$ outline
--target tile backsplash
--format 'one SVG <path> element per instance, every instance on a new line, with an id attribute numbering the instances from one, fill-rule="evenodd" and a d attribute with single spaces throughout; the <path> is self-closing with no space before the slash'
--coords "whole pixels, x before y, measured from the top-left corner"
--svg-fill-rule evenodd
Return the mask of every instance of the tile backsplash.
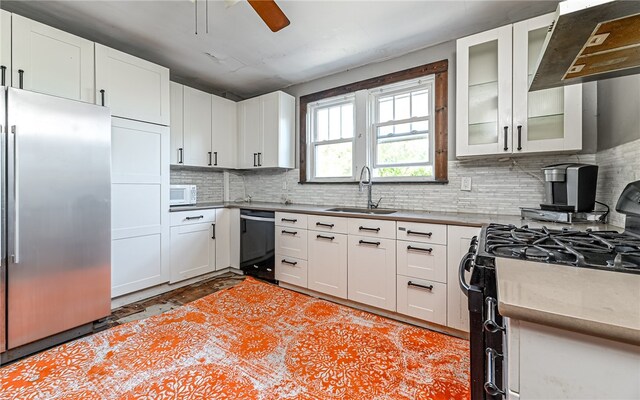
<path id="1" fill-rule="evenodd" d="M 373 197 L 375 201 L 382 196 L 381 207 L 388 208 L 512 215 L 518 215 L 521 207 L 537 207 L 543 200 L 544 194 L 541 167 L 551 164 L 565 162 L 595 163 L 599 165 L 599 172 L 597 198 L 611 208 L 610 223 L 617 226 L 624 226 L 624 216 L 614 211 L 617 200 L 625 186 L 631 181 L 640 180 L 640 139 L 594 154 L 529 156 L 499 161 L 495 159 L 455 161 L 449 161 L 449 184 L 374 184 Z M 362 207 L 366 205 L 366 193 L 359 193 L 357 184 L 298 184 L 299 170 L 229 171 L 229 200 L 233 201 L 251 196 L 254 201 L 281 202 L 288 200 L 294 203 L 318 205 L 353 206 Z M 224 197 L 224 174 L 218 171 L 171 169 L 171 184 L 197 184 L 199 202 L 222 201 Z M 472 177 L 472 191 L 460 191 L 462 177 Z"/>
<path id="2" fill-rule="evenodd" d="M 380 207 L 387 208 L 426 210 L 445 212 L 460 212 L 514 215 L 519 215 L 521 207 L 536 207 L 543 201 L 544 193 L 541 168 L 546 165 L 563 162 L 572 162 L 595 163 L 595 154 L 583 155 L 553 155 L 521 157 L 499 161 L 495 159 L 487 160 L 449 161 L 449 184 L 374 184 L 373 191 L 374 202 L 382 196 Z M 360 193 L 357 184 L 298 184 L 299 169 L 286 171 L 245 171 L 242 176 L 234 175 L 230 182 L 230 199 L 233 200 L 250 195 L 254 201 L 281 202 L 289 200 L 295 203 L 319 205 L 354 206 L 366 206 L 366 193 Z M 472 191 L 460 191 L 462 177 L 472 177 Z"/>
<path id="3" fill-rule="evenodd" d="M 197 185 L 198 191 L 198 202 L 218 202 L 223 201 L 224 193 L 223 176 L 223 172 L 195 169 L 188 169 L 172 167 L 170 171 L 170 184 L 184 184 Z"/>
<path id="4" fill-rule="evenodd" d="M 614 225 L 624 227 L 624 215 L 620 214 L 615 211 L 615 206 L 620 195 L 628 183 L 635 181 L 640 180 L 640 139 L 605 150 L 599 151 L 596 155 L 596 161 L 599 166 L 599 170 L 597 196 L 598 200 L 608 205 L 611 209 L 611 214 L 609 218 L 609 222 Z"/>

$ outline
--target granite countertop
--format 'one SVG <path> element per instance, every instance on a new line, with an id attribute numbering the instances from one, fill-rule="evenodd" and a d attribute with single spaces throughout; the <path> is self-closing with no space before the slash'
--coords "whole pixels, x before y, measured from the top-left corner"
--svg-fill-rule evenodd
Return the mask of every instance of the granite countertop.
<path id="1" fill-rule="evenodd" d="M 640 274 L 624 273 L 554 264 L 538 263 L 514 259 L 497 259 L 496 268 L 498 291 L 498 309 L 502 316 L 550 326 L 640 346 Z"/>
<path id="2" fill-rule="evenodd" d="M 326 211 L 337 206 L 321 206 L 301 204 L 289 204 L 262 202 L 213 202 L 211 203 L 199 203 L 194 206 L 177 206 L 171 207 L 170 212 L 189 211 L 203 209 L 228 208 L 236 208 L 311 214 L 318 215 L 327 215 L 344 217 L 416 222 L 478 227 L 484 224 L 493 223 L 521 225 L 528 225 L 532 227 L 544 226 L 558 228 L 572 226 L 582 229 L 591 228 L 597 230 L 615 230 L 619 231 L 623 229 L 611 225 L 592 222 L 588 223 L 578 223 L 570 225 L 547 222 L 540 222 L 528 220 L 522 220 L 520 216 L 488 214 L 435 212 L 420 210 L 400 210 L 391 214 L 374 214 Z"/>

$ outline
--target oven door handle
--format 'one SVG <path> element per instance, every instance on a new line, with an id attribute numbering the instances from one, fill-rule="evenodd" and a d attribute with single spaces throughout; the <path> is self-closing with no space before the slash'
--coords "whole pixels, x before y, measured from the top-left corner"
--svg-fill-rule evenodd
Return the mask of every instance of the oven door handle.
<path id="1" fill-rule="evenodd" d="M 471 264 L 473 261 L 474 252 L 468 252 L 462 259 L 459 266 L 459 284 L 461 289 L 467 297 L 470 287 L 470 286 L 465 280 L 465 272 L 471 270 Z"/>

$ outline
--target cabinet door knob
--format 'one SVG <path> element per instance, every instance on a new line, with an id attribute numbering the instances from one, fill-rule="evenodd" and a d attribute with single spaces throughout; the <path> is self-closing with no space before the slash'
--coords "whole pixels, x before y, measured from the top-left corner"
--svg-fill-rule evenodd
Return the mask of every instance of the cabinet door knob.
<path id="1" fill-rule="evenodd" d="M 359 244 L 363 244 L 379 246 L 381 244 L 380 242 L 376 242 L 361 240 L 359 240 Z"/>
<path id="2" fill-rule="evenodd" d="M 178 151 L 178 163 L 181 164 L 183 163 L 183 148 L 179 148 Z"/>
<path id="3" fill-rule="evenodd" d="M 259 153 L 253 153 L 253 166 L 255 167 L 259 166 L 257 164 L 257 154 Z"/>
<path id="4" fill-rule="evenodd" d="M 257 153 L 258 157 L 258 166 L 262 166 L 262 153 Z"/>
<path id="5" fill-rule="evenodd" d="M 24 70 L 20 69 L 18 70 L 19 78 L 19 88 L 22 89 L 23 89 L 24 83 Z"/>
<path id="6" fill-rule="evenodd" d="M 214 153 L 214 166 L 217 166 L 218 164 L 218 152 L 214 152 L 213 155 Z"/>
<path id="7" fill-rule="evenodd" d="M 211 239 L 215 240 L 216 238 L 216 225 L 214 222 L 212 225 L 212 235 Z"/>
<path id="8" fill-rule="evenodd" d="M 423 285 L 415 283 L 411 281 L 408 281 L 407 286 L 410 287 L 415 287 L 431 291 L 433 290 L 433 285 Z"/>
<path id="9" fill-rule="evenodd" d="M 101 105 L 104 106 L 105 106 L 105 90 L 103 89 L 100 90 L 101 98 Z"/>
<path id="10" fill-rule="evenodd" d="M 208 154 L 208 166 L 212 166 L 212 152 L 211 152 L 206 153 Z"/>
<path id="11" fill-rule="evenodd" d="M 3 65 L 1 65 L 0 68 L 0 75 L 1 73 L 0 84 L 1 86 L 5 86 L 6 76 L 6 69 L 7 67 Z"/>

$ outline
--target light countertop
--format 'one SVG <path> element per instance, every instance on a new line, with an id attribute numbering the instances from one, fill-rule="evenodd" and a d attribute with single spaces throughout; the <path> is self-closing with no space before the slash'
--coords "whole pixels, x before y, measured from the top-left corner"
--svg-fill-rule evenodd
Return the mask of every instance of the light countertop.
<path id="1" fill-rule="evenodd" d="M 200 203 L 194 206 L 179 206 L 171 207 L 170 211 L 175 212 L 219 208 L 237 208 L 257 210 L 275 211 L 337 216 L 353 218 L 361 218 L 429 223 L 477 227 L 490 223 L 513 224 L 518 226 L 527 225 L 534 227 L 544 226 L 558 228 L 572 226 L 583 230 L 589 228 L 600 230 L 614 230 L 621 231 L 621 228 L 606 224 L 592 223 L 561 224 L 548 222 L 541 222 L 521 219 L 520 216 L 508 215 L 485 214 L 436 212 L 420 210 L 399 210 L 392 214 L 373 214 L 327 211 L 327 209 L 337 207 L 329 205 L 323 206 L 300 204 L 290 204 L 259 202 L 214 202 L 210 203 Z"/>
<path id="2" fill-rule="evenodd" d="M 640 274 L 616 272 L 554 264 L 539 263 L 514 259 L 501 258 L 496 260 L 496 269 L 498 289 L 498 307 L 500 314 L 504 316 L 614 340 L 640 346 Z"/>

